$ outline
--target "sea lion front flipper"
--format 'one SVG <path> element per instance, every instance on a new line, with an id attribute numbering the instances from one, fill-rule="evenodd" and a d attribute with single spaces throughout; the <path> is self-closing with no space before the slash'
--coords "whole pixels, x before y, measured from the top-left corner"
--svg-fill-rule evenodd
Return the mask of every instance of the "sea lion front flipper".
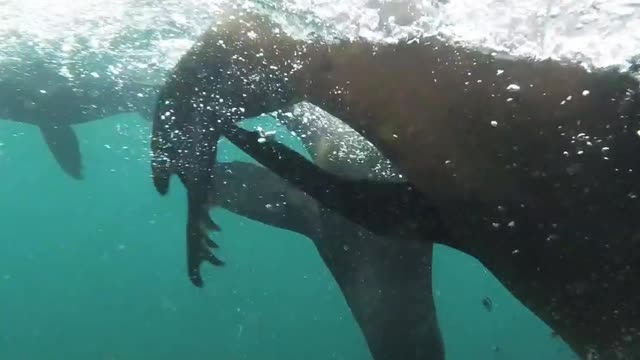
<path id="1" fill-rule="evenodd" d="M 40 125 L 39 127 L 44 138 L 52 154 L 62 169 L 70 176 L 78 180 L 83 178 L 82 171 L 82 157 L 80 151 L 78 139 L 73 129 L 68 125 Z"/>

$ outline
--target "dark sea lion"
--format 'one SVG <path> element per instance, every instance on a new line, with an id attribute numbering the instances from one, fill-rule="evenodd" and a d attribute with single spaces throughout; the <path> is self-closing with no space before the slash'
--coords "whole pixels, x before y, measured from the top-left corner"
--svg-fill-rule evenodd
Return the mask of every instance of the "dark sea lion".
<path id="1" fill-rule="evenodd" d="M 241 162 L 217 163 L 215 171 L 215 186 L 220 206 L 247 218 L 301 234 L 312 240 L 319 254 L 339 286 L 365 338 L 373 358 L 377 360 L 412 359 L 444 359 L 444 348 L 437 320 L 431 284 L 431 266 L 432 246 L 428 244 L 411 244 L 377 236 L 321 206 L 311 197 L 296 189 L 264 167 Z"/>
<path id="2" fill-rule="evenodd" d="M 444 348 L 436 317 L 431 285 L 431 244 L 408 247 L 388 239 L 384 240 L 322 208 L 310 197 L 292 187 L 266 169 L 245 163 L 218 164 L 215 180 L 221 207 L 260 222 L 299 233 L 310 238 L 339 286 L 368 344 L 374 359 L 444 359 Z M 49 144 L 61 165 L 77 169 L 80 164 L 80 154 L 76 137 L 70 125 L 130 112 L 137 113 L 146 120 L 150 120 L 156 94 L 161 87 L 152 83 L 124 83 L 107 76 L 96 78 L 90 75 L 71 79 L 58 73 L 55 66 L 43 63 L 23 64 L 2 75 L 0 82 L 2 118 L 34 124 L 47 130 L 42 133 L 50 138 Z M 332 170 L 348 176 L 362 176 L 361 166 L 353 166 L 345 159 L 328 159 L 324 152 L 336 145 L 326 141 L 328 136 L 335 138 L 335 131 L 341 124 L 335 119 L 324 119 L 327 114 L 318 114 L 317 122 L 323 121 L 325 128 L 313 129 L 309 125 L 292 121 L 286 122 L 292 130 L 306 134 L 303 144 L 315 160 Z M 47 120 L 70 119 L 66 126 L 51 127 Z M 401 299 L 405 303 L 403 316 L 398 315 L 398 303 Z M 278 202 L 289 204 L 269 209 L 264 205 Z M 406 298 L 411 299 L 411 307 L 406 304 Z M 349 130 L 342 126 L 342 134 Z M 406 273 L 416 275 L 407 278 Z"/>
<path id="3" fill-rule="evenodd" d="M 289 188 L 285 200 L 295 208 L 289 211 L 305 218 L 309 228 L 306 235 L 312 238 L 325 262 L 337 281 L 349 303 L 356 303 L 352 310 L 365 335 L 374 359 L 444 359 L 444 348 L 436 316 L 431 284 L 431 272 L 433 245 L 429 243 L 408 242 L 391 237 L 378 236 L 352 223 L 301 191 L 293 191 Z M 297 135 L 315 165 L 335 175 L 354 180 L 367 179 L 390 182 L 403 182 L 402 177 L 371 143 L 336 118 L 309 104 L 300 104 L 292 109 L 292 115 L 282 122 L 293 134 Z M 262 188 L 262 193 L 269 193 L 268 189 L 275 191 L 283 186 L 274 183 L 282 180 L 269 172 L 268 176 L 256 174 L 249 178 L 259 181 L 256 185 Z M 225 190 L 216 186 L 218 198 L 224 197 Z"/>
<path id="4" fill-rule="evenodd" d="M 53 156 L 62 169 L 70 176 L 76 179 L 82 179 L 82 158 L 77 137 L 73 129 L 73 125 L 84 123 L 125 112 L 137 112 L 149 119 L 159 87 L 132 82 L 124 83 L 115 81 L 107 76 L 95 74 L 87 74 L 70 77 L 61 74 L 59 66 L 36 60 L 26 60 L 15 66 L 3 65 L 9 68 L 0 75 L 0 118 L 38 126 Z"/>
<path id="5" fill-rule="evenodd" d="M 508 59 L 448 44 L 433 38 L 389 44 L 372 44 L 362 41 L 328 44 L 296 41 L 265 17 L 236 12 L 207 32 L 179 62 L 161 94 L 152 137 L 154 183 L 159 193 L 167 193 L 170 175 L 177 174 L 187 189 L 189 204 L 188 238 L 189 274 L 195 285 L 202 285 L 197 269 L 202 260 L 220 263 L 210 251 L 211 242 L 201 229 L 203 224 L 216 228 L 207 215 L 206 207 L 211 204 L 211 178 L 218 137 L 233 134 L 235 121 L 282 109 L 301 101 L 309 101 L 339 118 L 372 142 L 441 213 L 451 236 L 442 242 L 477 258 L 528 308 L 548 324 L 583 358 L 636 359 L 640 335 L 640 291 L 633 281 L 640 276 L 640 223 L 636 218 L 640 212 L 640 187 L 637 80 L 613 70 L 586 71 L 582 66 L 547 60 Z"/>

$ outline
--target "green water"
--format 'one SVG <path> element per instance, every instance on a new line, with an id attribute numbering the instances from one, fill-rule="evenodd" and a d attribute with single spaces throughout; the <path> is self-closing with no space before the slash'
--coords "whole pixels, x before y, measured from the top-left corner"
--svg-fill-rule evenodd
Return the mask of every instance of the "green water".
<path id="1" fill-rule="evenodd" d="M 213 213 L 224 231 L 215 238 L 222 248 L 217 252 L 228 264 L 224 269 L 203 265 L 206 286 L 202 289 L 193 288 L 186 275 L 184 233 L 186 206 L 183 189 L 175 178 L 169 195 L 161 198 L 152 186 L 148 156 L 149 125 L 136 116 L 126 115 L 74 126 L 81 141 L 86 180 L 73 181 L 59 169 L 36 127 L 0 120 L 0 173 L 2 177 L 0 215 L 0 359 L 97 359 L 104 360 L 143 359 L 263 359 L 370 359 L 366 344 L 337 287 L 310 241 L 299 235 L 269 227 L 218 209 Z M 434 262 L 434 294 L 448 359 L 491 359 L 575 359 L 564 344 L 550 335 L 551 331 L 511 297 L 476 260 L 438 245 Z M 251 161 L 243 154 L 225 143 L 222 160 L 240 159 Z M 486 295 L 492 299 L 494 310 L 489 313 L 480 302 Z"/>

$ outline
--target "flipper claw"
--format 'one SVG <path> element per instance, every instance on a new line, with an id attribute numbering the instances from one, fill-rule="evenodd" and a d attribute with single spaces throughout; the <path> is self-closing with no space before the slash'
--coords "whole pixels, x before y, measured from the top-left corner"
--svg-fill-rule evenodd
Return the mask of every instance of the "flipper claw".
<path id="1" fill-rule="evenodd" d="M 210 231 L 221 231 L 221 230 L 220 226 L 215 223 L 207 213 L 207 216 L 204 216 L 201 222 L 202 225 L 205 230 Z"/>
<path id="2" fill-rule="evenodd" d="M 216 249 L 220 246 L 207 236 L 206 238 L 205 236 L 205 241 L 206 245 L 210 248 Z"/>
<path id="3" fill-rule="evenodd" d="M 198 287 L 203 287 L 204 283 L 200 273 L 200 265 L 205 261 L 215 266 L 223 266 L 225 263 L 213 254 L 212 249 L 217 249 L 219 246 L 208 236 L 208 229 L 220 230 L 219 226 L 214 223 L 210 217 L 206 206 L 201 203 L 202 196 L 189 196 L 189 206 L 187 230 L 187 252 L 188 272 L 191 282 Z"/>

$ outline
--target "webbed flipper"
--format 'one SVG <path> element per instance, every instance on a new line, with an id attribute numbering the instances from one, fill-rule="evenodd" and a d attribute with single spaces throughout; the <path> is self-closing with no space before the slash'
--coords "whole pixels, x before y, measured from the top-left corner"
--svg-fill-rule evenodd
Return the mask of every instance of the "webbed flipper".
<path id="1" fill-rule="evenodd" d="M 82 157 L 80 151 L 78 139 L 73 129 L 68 125 L 40 125 L 39 127 L 44 138 L 50 150 L 60 167 L 70 176 L 78 180 L 83 178 L 82 169 Z"/>
<path id="2" fill-rule="evenodd" d="M 200 265 L 205 261 L 215 266 L 221 266 L 225 263 L 213 254 L 212 250 L 219 247 L 209 236 L 207 232 L 211 230 L 219 231 L 220 229 L 211 219 L 208 213 L 208 206 L 202 204 L 202 196 L 189 190 L 188 197 L 187 240 L 187 257 L 188 275 L 191 282 L 198 287 L 203 287 L 204 283 L 201 276 L 200 269 Z"/>

